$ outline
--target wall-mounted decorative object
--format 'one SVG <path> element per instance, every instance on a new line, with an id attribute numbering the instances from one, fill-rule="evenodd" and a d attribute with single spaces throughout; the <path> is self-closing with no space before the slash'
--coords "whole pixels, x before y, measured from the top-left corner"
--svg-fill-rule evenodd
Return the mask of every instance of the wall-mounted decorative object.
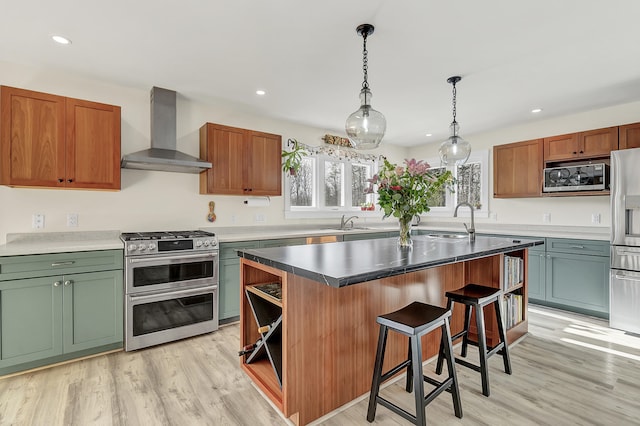
<path id="1" fill-rule="evenodd" d="M 289 138 L 287 142 L 287 146 L 293 148 L 289 151 L 283 150 L 281 155 L 283 160 L 282 167 L 283 172 L 287 173 L 291 176 L 295 176 L 299 170 L 301 166 L 303 156 L 307 155 L 304 144 L 299 143 L 296 139 Z"/>
<path id="2" fill-rule="evenodd" d="M 327 144 L 335 145 L 343 147 L 352 148 L 353 148 L 353 146 L 351 142 L 348 138 L 343 138 L 343 137 L 326 134 L 323 138 L 324 142 Z"/>
<path id="3" fill-rule="evenodd" d="M 214 222 L 216 219 L 216 214 L 214 213 L 215 203 L 214 201 L 210 201 L 209 204 L 209 212 L 207 216 L 207 220 L 210 222 Z"/>

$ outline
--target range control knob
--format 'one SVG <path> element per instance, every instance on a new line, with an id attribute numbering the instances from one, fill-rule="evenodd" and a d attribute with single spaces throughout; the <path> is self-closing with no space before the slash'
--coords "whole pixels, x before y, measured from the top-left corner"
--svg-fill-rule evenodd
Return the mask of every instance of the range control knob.
<path id="1" fill-rule="evenodd" d="M 135 251 L 137 248 L 138 247 L 134 244 L 130 244 L 128 247 L 128 251 Z"/>
<path id="2" fill-rule="evenodd" d="M 154 250 L 156 247 L 157 246 L 153 243 L 151 243 L 148 245 L 148 249 L 150 250 Z"/>
<path id="3" fill-rule="evenodd" d="M 201 247 L 203 244 L 204 243 L 200 240 L 197 240 L 196 243 L 196 247 Z"/>
<path id="4" fill-rule="evenodd" d="M 147 247 L 143 244 L 139 244 L 138 249 L 140 251 L 147 249 L 145 248 Z"/>
<path id="5" fill-rule="evenodd" d="M 210 245 L 210 241 L 209 240 L 205 240 L 204 242 L 204 246 L 207 247 Z"/>

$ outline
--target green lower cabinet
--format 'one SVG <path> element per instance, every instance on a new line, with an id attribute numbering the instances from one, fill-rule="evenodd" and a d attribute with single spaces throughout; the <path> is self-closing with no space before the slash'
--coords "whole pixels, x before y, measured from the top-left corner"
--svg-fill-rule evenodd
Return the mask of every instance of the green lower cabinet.
<path id="1" fill-rule="evenodd" d="M 12 373 L 115 349 L 122 348 L 123 336 L 123 287 L 122 250 L 97 251 L 0 257 L 0 375 Z"/>
<path id="2" fill-rule="evenodd" d="M 555 304 L 572 307 L 577 311 L 608 318 L 609 308 L 609 274 L 610 262 L 609 257 L 584 255 L 553 252 L 547 252 L 546 271 L 546 301 Z"/>
<path id="3" fill-rule="evenodd" d="M 58 355 L 63 352 L 62 337 L 62 277 L 55 277 L 33 278 L 0 282 L 0 369 L 5 367 L 29 362 Z"/>
<path id="4" fill-rule="evenodd" d="M 219 287 L 219 319 L 222 320 L 234 317 L 239 316 L 240 312 L 240 258 L 234 259 L 221 259 L 219 265 L 220 270 L 219 277 L 220 282 Z"/>
<path id="5" fill-rule="evenodd" d="M 240 313 L 240 259 L 237 254 L 237 249 L 252 249 L 259 248 L 259 241 L 249 241 L 247 242 L 242 242 L 220 243 L 220 249 L 219 272 L 219 289 L 218 294 L 219 306 L 218 311 L 219 320 L 227 320 L 231 318 L 238 317 Z"/>
<path id="6" fill-rule="evenodd" d="M 528 276 L 527 280 L 528 292 L 528 298 L 534 302 L 538 300 L 545 301 L 546 279 L 546 259 L 545 252 L 543 251 L 529 249 L 528 256 Z"/>
<path id="7" fill-rule="evenodd" d="M 64 352 L 71 352 L 123 341 L 123 276 L 122 271 L 105 271 L 100 272 L 81 274 L 65 275 L 63 285 L 63 322 Z"/>

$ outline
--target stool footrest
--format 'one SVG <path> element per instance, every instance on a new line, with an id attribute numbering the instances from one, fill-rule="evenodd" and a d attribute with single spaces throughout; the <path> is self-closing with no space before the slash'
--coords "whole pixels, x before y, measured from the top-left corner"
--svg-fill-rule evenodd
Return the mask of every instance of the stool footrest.
<path id="1" fill-rule="evenodd" d="M 443 391 L 447 391 L 447 392 L 451 393 L 451 385 L 453 382 L 453 378 L 448 378 L 441 382 L 427 376 L 423 376 L 424 381 L 437 387 L 431 391 L 425 398 L 425 404 L 428 404 L 430 402 L 438 395 Z"/>
<path id="2" fill-rule="evenodd" d="M 487 351 L 487 358 L 488 358 L 498 352 L 504 347 L 504 343 L 500 342 L 502 343 L 500 343 Z"/>
<path id="3" fill-rule="evenodd" d="M 396 374 L 401 370 L 405 368 L 410 364 L 410 360 L 406 360 L 400 364 L 388 371 L 388 372 L 381 375 L 381 383 L 385 381 L 392 376 Z"/>
<path id="4" fill-rule="evenodd" d="M 409 421 L 415 424 L 417 420 L 415 416 L 380 396 L 376 396 L 376 402 L 385 407 Z"/>
<path id="5" fill-rule="evenodd" d="M 481 372 L 481 370 L 480 366 L 473 364 L 463 359 L 461 359 L 456 357 L 455 359 L 454 357 L 455 362 L 464 366 L 472 369 L 478 372 Z"/>

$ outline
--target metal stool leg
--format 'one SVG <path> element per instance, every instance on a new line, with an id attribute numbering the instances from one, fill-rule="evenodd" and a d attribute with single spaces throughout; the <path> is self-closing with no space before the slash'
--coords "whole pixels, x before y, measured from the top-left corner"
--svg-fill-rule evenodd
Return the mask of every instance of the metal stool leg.
<path id="1" fill-rule="evenodd" d="M 408 341 L 407 360 L 408 358 L 409 362 L 407 366 L 406 379 L 406 384 L 405 388 L 406 392 L 411 393 L 413 390 L 413 371 L 412 367 L 413 363 L 412 355 L 411 338 L 409 338 Z"/>
<path id="2" fill-rule="evenodd" d="M 494 303 L 498 325 L 498 330 L 500 339 L 503 344 L 501 351 L 503 357 L 504 369 L 505 373 L 512 374 L 508 345 L 502 320 L 502 315 L 501 311 L 500 300 L 496 299 Z"/>
<path id="3" fill-rule="evenodd" d="M 414 394 L 416 410 L 416 426 L 426 426 L 425 401 L 424 388 L 423 381 L 424 381 L 421 361 L 422 357 L 421 340 L 421 336 L 410 336 L 411 346 L 411 355 L 413 375 L 414 389 L 415 394 Z"/>
<path id="4" fill-rule="evenodd" d="M 465 310 L 464 329 L 465 333 L 463 336 L 461 356 L 466 358 L 467 354 L 468 340 L 469 342 L 468 336 L 471 320 L 471 305 L 465 305 Z M 476 314 L 477 317 L 477 311 Z"/>
<path id="5" fill-rule="evenodd" d="M 448 318 L 442 328 L 442 343 L 443 345 L 449 373 L 449 377 L 452 378 L 451 391 L 453 402 L 455 415 L 459 418 L 463 416 L 458 384 L 456 370 L 455 371 L 453 348 L 449 323 Z"/>
<path id="6" fill-rule="evenodd" d="M 482 384 L 482 394 L 488 397 L 490 394 L 488 375 L 487 350 L 484 314 L 484 310 L 482 306 L 475 305 L 476 322 L 477 326 L 480 369 Z"/>
<path id="7" fill-rule="evenodd" d="M 445 353 L 444 352 L 444 340 L 441 340 L 440 346 L 439 349 L 436 367 L 435 373 L 439 375 L 442 373 L 444 358 Z M 450 310 L 452 309 L 453 303 L 452 299 L 448 298 L 446 310 Z"/>
<path id="8" fill-rule="evenodd" d="M 374 369 L 367 416 L 367 421 L 372 423 L 375 418 L 376 408 L 377 407 L 376 400 L 377 399 L 381 382 L 382 371 L 388 331 L 387 326 L 383 325 L 380 325 L 378 344 Z"/>

